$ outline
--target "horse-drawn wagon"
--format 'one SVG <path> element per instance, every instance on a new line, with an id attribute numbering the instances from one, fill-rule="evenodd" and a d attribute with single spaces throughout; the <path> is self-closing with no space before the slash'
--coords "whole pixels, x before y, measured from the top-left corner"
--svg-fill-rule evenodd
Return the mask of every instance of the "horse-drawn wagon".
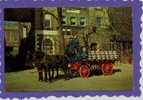
<path id="1" fill-rule="evenodd" d="M 55 69 L 57 72 L 57 77 L 59 73 L 58 72 L 60 68 L 62 68 L 65 74 L 65 77 L 69 75 L 70 76 L 79 75 L 84 78 L 87 77 L 85 78 L 89 77 L 90 74 L 91 76 L 91 72 L 95 72 L 93 73 L 96 74 L 96 72 L 101 73 L 105 75 L 111 75 L 113 71 L 113 66 L 115 61 L 118 60 L 119 57 L 117 51 L 102 51 L 88 48 L 88 46 L 81 46 L 78 36 L 74 38 L 73 37 L 65 47 L 64 50 L 64 55 L 61 55 L 61 57 L 57 55 L 49 55 L 43 54 L 42 58 L 38 56 L 37 57 L 36 59 L 41 63 L 41 62 L 45 64 L 41 64 L 37 66 L 42 66 L 43 69 L 45 69 L 45 76 L 46 76 L 45 80 L 47 80 L 47 71 L 49 74 L 49 79 L 51 79 L 54 74 L 53 74 Z M 50 70 L 53 72 L 51 76 L 50 71 Z M 44 57 L 44 63 L 42 60 Z M 42 59 L 39 59 L 40 58 Z"/>
<path id="2" fill-rule="evenodd" d="M 90 74 L 92 70 L 96 70 L 104 74 L 105 75 L 111 75 L 113 71 L 113 67 L 116 60 L 117 61 L 119 57 L 119 56 L 117 52 L 118 51 L 102 51 L 90 50 L 89 48 L 85 48 L 84 46 L 84 48 L 80 47 L 78 40 L 79 39 L 73 39 L 66 48 L 65 55 L 67 55 L 67 59 L 69 59 L 68 66 L 69 66 L 71 71 L 74 73 L 74 72 L 78 74 L 80 74 L 81 77 L 88 77 Z"/>
<path id="3" fill-rule="evenodd" d="M 40 63 L 40 66 L 38 63 L 37 66 L 39 74 L 39 80 L 41 76 L 42 78 L 42 74 L 44 71 L 45 75 L 45 80 L 47 80 L 47 75 L 49 76 L 49 80 L 51 80 L 53 78 L 54 74 L 54 70 L 58 71 L 57 72 L 57 77 L 59 73 L 58 72 L 60 68 L 62 68 L 65 74 L 65 77 L 70 76 L 79 75 L 84 78 L 86 78 L 90 76 L 93 71 L 95 75 L 97 71 L 97 73 L 101 73 L 104 75 L 112 75 L 113 71 L 114 62 L 118 60 L 119 56 L 117 52 L 118 51 L 104 51 L 90 50 L 89 48 L 81 47 L 79 43 L 79 40 L 75 38 L 71 41 L 69 43 L 65 48 L 64 55 L 59 56 L 57 55 L 46 56 L 43 52 L 42 54 L 43 56 L 37 56 L 37 61 L 34 61 Z M 51 72 L 52 70 L 52 74 L 51 76 Z M 37 52 L 36 54 L 38 54 Z M 41 53 L 39 54 L 41 55 Z"/>
<path id="4" fill-rule="evenodd" d="M 95 70 L 104 74 L 105 75 L 111 75 L 113 71 L 113 67 L 116 60 L 117 62 L 118 58 L 118 53 L 115 51 L 90 51 L 89 50 L 88 55 L 86 59 L 82 59 L 78 61 L 76 61 L 73 63 L 69 63 L 70 68 L 74 73 L 74 71 L 78 73 L 78 75 L 79 73 L 81 77 L 87 77 L 89 76 L 91 71 Z"/>

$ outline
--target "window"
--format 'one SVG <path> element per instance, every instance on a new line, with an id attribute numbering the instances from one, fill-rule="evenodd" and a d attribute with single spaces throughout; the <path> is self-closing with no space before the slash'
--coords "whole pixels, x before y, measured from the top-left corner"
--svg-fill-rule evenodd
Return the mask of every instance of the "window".
<path id="1" fill-rule="evenodd" d="M 46 13 L 44 20 L 44 26 L 43 24 L 44 28 L 45 29 L 51 29 L 51 15 L 47 14 Z"/>
<path id="2" fill-rule="evenodd" d="M 65 35 L 71 35 L 71 29 L 63 29 L 64 36 Z"/>
<path id="3" fill-rule="evenodd" d="M 65 25 L 67 24 L 67 18 L 68 17 L 64 16 L 62 18 L 62 24 Z"/>
<path id="4" fill-rule="evenodd" d="M 86 18 L 84 17 L 80 17 L 80 25 L 85 26 L 86 24 Z"/>
<path id="5" fill-rule="evenodd" d="M 6 42 L 10 42 L 11 40 L 10 41 L 11 35 L 10 37 L 10 32 L 6 32 L 5 36 L 6 38 Z"/>
<path id="6" fill-rule="evenodd" d="M 70 20 L 70 24 L 72 25 L 76 25 L 77 20 L 76 17 L 71 17 Z"/>
<path id="7" fill-rule="evenodd" d="M 16 42 L 19 40 L 19 36 L 18 32 L 13 32 L 13 41 L 17 41 Z"/>
<path id="8" fill-rule="evenodd" d="M 65 30 L 64 35 L 71 35 L 71 32 L 70 31 L 66 31 Z"/>
<path id="9" fill-rule="evenodd" d="M 53 53 L 53 42 L 49 39 L 45 39 L 43 42 L 43 51 L 48 55 L 54 54 Z"/>
<path id="10" fill-rule="evenodd" d="M 25 26 L 23 29 L 23 38 L 26 38 L 27 36 L 27 30 Z"/>
<path id="11" fill-rule="evenodd" d="M 99 17 L 96 17 L 96 27 L 100 27 L 101 25 L 101 19 L 103 18 Z"/>
<path id="12" fill-rule="evenodd" d="M 50 29 L 51 28 L 50 25 L 50 20 L 45 20 L 44 23 L 44 29 Z"/>
<path id="13" fill-rule="evenodd" d="M 19 35 L 17 31 L 12 31 L 14 32 L 8 31 L 6 33 L 6 41 L 9 42 L 17 42 L 19 38 Z"/>
<path id="14" fill-rule="evenodd" d="M 37 34 L 36 39 L 36 48 L 39 50 L 41 50 L 41 47 L 43 36 L 42 34 Z"/>

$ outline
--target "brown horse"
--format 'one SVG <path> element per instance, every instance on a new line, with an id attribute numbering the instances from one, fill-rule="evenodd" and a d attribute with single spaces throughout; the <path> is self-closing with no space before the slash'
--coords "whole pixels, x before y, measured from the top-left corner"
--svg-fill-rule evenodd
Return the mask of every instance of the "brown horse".
<path id="1" fill-rule="evenodd" d="M 45 62 L 43 56 L 44 58 L 44 54 L 41 52 L 35 52 L 33 55 L 32 62 L 33 66 L 37 68 L 38 76 L 39 81 L 43 81 L 43 77 L 44 79 L 43 74 L 45 74 L 48 72 L 45 72 L 45 69 L 43 65 Z"/>
<path id="2" fill-rule="evenodd" d="M 66 77 L 67 72 L 68 68 L 67 70 L 67 63 L 68 65 L 67 60 L 66 62 L 64 56 L 58 55 L 45 55 L 44 53 L 40 52 L 36 52 L 35 54 L 34 52 L 33 60 L 33 64 L 37 67 L 38 77 L 39 81 L 44 81 L 42 80 L 47 81 L 47 80 L 52 81 L 54 79 L 59 77 L 59 71 L 60 67 L 64 72 Z M 54 77 L 55 73 L 56 70 L 56 77 Z"/>

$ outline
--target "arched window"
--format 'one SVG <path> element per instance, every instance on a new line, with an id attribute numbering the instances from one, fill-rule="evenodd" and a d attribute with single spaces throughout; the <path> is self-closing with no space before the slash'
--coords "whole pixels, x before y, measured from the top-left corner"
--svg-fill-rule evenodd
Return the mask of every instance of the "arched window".
<path id="1" fill-rule="evenodd" d="M 48 55 L 52 55 L 53 53 L 53 41 L 50 39 L 45 39 L 43 42 L 43 47 L 42 45 L 43 51 L 44 53 Z"/>

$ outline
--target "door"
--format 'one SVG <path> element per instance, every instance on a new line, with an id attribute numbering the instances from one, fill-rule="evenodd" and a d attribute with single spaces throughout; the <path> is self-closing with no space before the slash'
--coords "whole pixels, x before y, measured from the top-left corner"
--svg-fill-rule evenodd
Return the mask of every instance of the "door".
<path id="1" fill-rule="evenodd" d="M 53 55 L 53 41 L 50 39 L 46 39 L 42 41 L 44 42 L 43 43 L 42 48 L 43 52 L 47 55 Z"/>

